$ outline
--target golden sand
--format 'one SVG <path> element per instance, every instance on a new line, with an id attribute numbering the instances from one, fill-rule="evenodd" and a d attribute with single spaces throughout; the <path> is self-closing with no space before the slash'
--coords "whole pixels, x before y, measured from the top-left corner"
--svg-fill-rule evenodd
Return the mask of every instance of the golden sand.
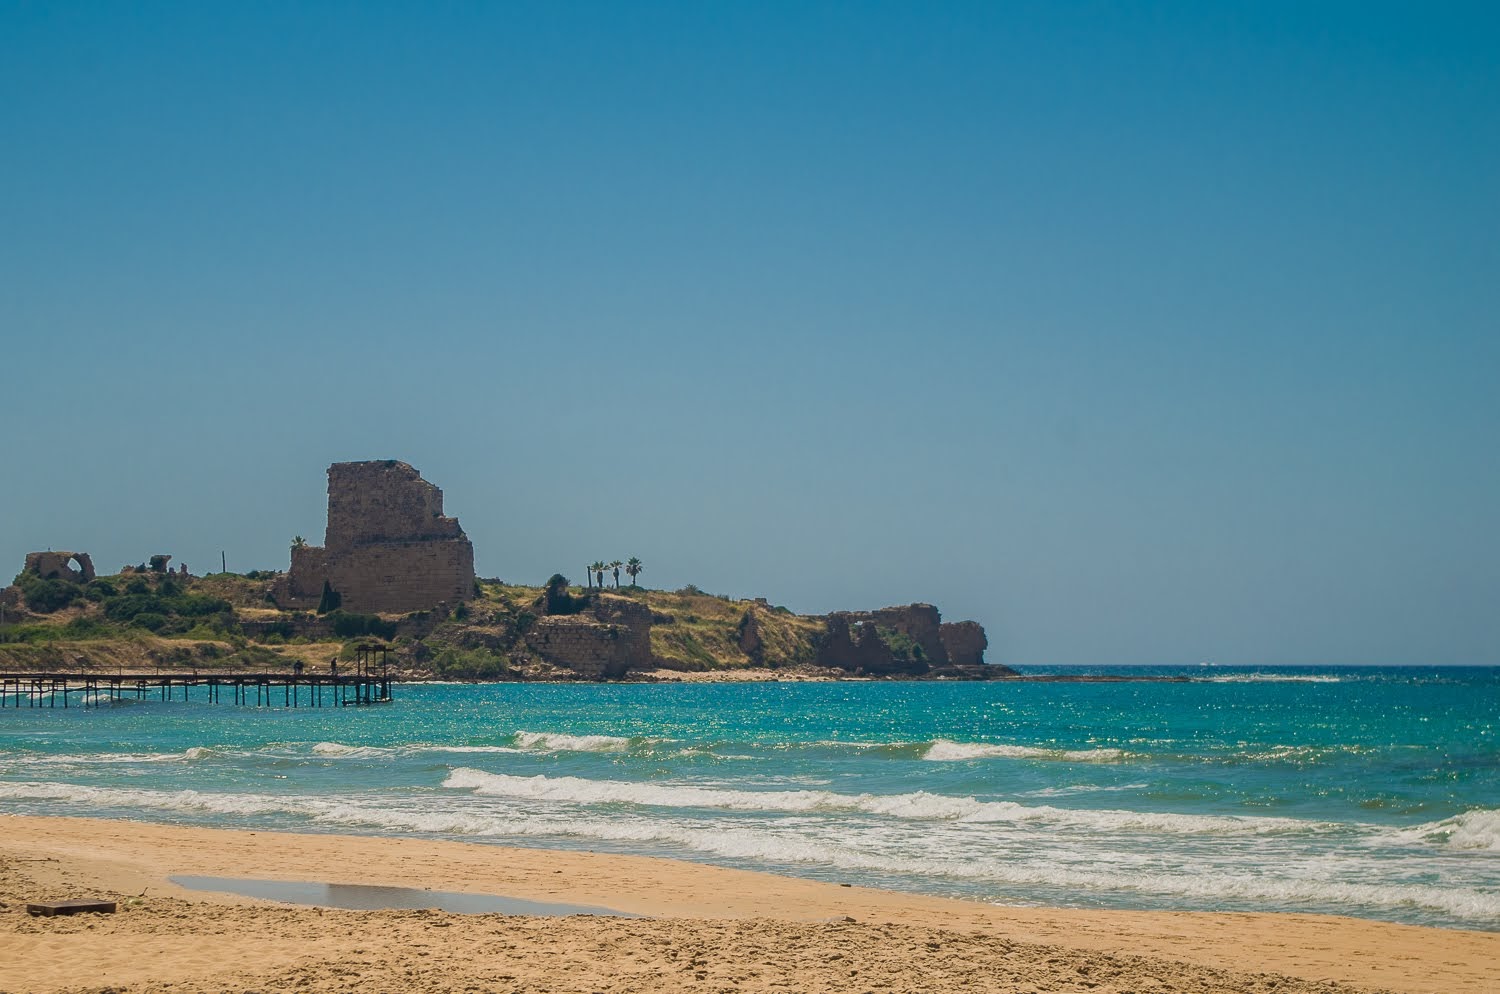
<path id="1" fill-rule="evenodd" d="M 167 992 L 271 991 L 334 992 L 879 992 L 1257 992 L 1287 994 L 1355 989 L 1465 994 L 1500 993 L 1500 934 L 1414 927 L 1316 915 L 1134 912 L 999 907 L 642 857 L 522 849 L 424 840 L 215 830 L 100 820 L 6 816 L 0 827 L 0 991 L 33 994 L 62 991 Z M 178 874 L 415 887 L 616 909 L 648 918 L 459 915 L 433 911 L 343 911 L 291 906 L 178 888 L 167 877 Z M 25 901 L 88 897 L 119 898 L 119 914 L 47 918 L 26 915 Z"/>

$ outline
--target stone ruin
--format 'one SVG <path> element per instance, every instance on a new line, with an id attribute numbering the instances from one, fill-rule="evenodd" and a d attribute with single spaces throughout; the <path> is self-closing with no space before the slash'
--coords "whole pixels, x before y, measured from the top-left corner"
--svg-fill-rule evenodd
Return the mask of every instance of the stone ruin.
<path id="1" fill-rule="evenodd" d="M 88 554 L 69 551 L 29 552 L 25 558 L 24 572 L 32 574 L 46 580 L 57 579 L 67 580 L 77 583 L 87 583 L 96 578 L 95 569 Z M 75 570 L 69 563 L 76 563 L 79 567 Z"/>
<path id="2" fill-rule="evenodd" d="M 646 669 L 652 665 L 650 638 L 652 612 L 648 606 L 628 598 L 599 592 L 587 598 L 587 606 L 578 613 L 540 616 L 525 636 L 527 648 L 549 662 L 569 668 L 586 679 L 619 679 L 632 669 Z M 541 597 L 535 606 L 544 612 L 546 600 Z"/>
<path id="3" fill-rule="evenodd" d="M 817 664 L 870 675 L 906 674 L 911 675 L 993 677 L 1013 673 L 1009 668 L 984 665 L 983 655 L 988 640 L 982 626 L 972 621 L 943 623 L 937 607 L 920 603 L 865 612 L 835 612 L 827 617 L 827 629 L 819 647 Z M 904 635 L 922 649 L 921 658 L 903 659 L 896 656 L 880 636 L 881 629 Z"/>
<path id="4" fill-rule="evenodd" d="M 169 554 L 157 554 L 149 557 L 146 563 L 135 565 L 125 564 L 119 571 L 121 575 L 134 574 L 150 574 L 175 576 L 187 579 L 190 575 L 188 567 L 185 563 L 180 564 L 176 571 L 172 570 L 168 565 L 173 557 Z"/>
<path id="5" fill-rule="evenodd" d="M 453 604 L 473 598 L 475 580 L 473 548 L 456 519 L 444 516 L 442 490 L 425 480 L 413 466 L 394 460 L 335 463 L 328 468 L 328 514 L 325 545 L 292 547 L 290 571 L 274 586 L 272 596 L 282 609 L 317 608 L 326 582 L 339 596 L 342 610 L 370 613 L 407 613 L 430 609 L 442 603 Z"/>

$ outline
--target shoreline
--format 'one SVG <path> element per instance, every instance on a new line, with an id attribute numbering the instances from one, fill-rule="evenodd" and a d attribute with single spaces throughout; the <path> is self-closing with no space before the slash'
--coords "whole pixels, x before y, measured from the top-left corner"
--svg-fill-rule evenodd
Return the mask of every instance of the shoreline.
<path id="1" fill-rule="evenodd" d="M 1073 989 L 1086 975 L 1100 991 L 1325 991 L 1329 982 L 1416 994 L 1477 994 L 1500 989 L 1500 935 L 1309 914 L 1125 911 L 997 906 L 795 878 L 654 857 L 519 848 L 386 836 L 314 835 L 81 818 L 0 815 L 0 960 L 10 963 L 0 988 L 43 992 L 83 986 L 172 983 L 174 992 L 295 987 L 314 992 L 345 990 L 352 975 L 373 989 L 462 990 L 466 979 L 483 989 L 572 991 L 874 989 L 994 989 L 1006 975 L 1041 989 Z M 175 874 L 425 888 L 612 909 L 645 916 L 637 919 L 512 917 L 420 911 L 340 911 L 285 905 L 179 887 L 167 879 Z M 26 900 L 108 897 L 123 902 L 117 915 L 48 919 L 26 916 Z M 1298 979 L 1273 985 L 1264 973 Z"/>

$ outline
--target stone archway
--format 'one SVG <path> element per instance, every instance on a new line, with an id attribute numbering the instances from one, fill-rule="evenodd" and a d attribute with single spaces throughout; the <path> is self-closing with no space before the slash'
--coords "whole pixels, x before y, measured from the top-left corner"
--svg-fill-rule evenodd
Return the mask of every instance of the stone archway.
<path id="1" fill-rule="evenodd" d="M 25 571 L 34 574 L 44 579 L 63 579 L 78 583 L 87 583 L 95 579 L 96 573 L 90 557 L 86 552 L 50 551 L 26 554 Z M 77 563 L 77 569 L 73 567 L 72 563 Z"/>

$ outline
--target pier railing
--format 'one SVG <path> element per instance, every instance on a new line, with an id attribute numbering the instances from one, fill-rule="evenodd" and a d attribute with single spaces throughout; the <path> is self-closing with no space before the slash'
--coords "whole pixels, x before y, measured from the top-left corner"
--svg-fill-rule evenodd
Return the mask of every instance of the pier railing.
<path id="1" fill-rule="evenodd" d="M 346 674 L 283 674 L 262 672 L 154 673 L 148 674 L 71 672 L 0 673 L 0 708 L 17 707 L 93 707 L 134 700 L 191 701 L 220 704 L 227 695 L 232 703 L 243 706 L 319 707 L 381 704 L 391 702 L 394 679 L 384 669 Z"/>
<path id="2" fill-rule="evenodd" d="M 95 707 L 122 701 L 156 699 L 190 701 L 192 690 L 199 690 L 198 699 L 206 703 L 221 703 L 226 688 L 234 705 L 249 706 L 252 689 L 258 706 L 281 707 L 364 706 L 391 702 L 394 679 L 389 673 L 389 646 L 371 641 L 354 646 L 353 670 L 340 672 L 338 660 L 331 660 L 328 673 L 307 672 L 303 661 L 294 661 L 292 673 L 212 671 L 198 672 L 109 673 L 96 671 L 0 673 L 0 708 L 43 707 Z"/>

